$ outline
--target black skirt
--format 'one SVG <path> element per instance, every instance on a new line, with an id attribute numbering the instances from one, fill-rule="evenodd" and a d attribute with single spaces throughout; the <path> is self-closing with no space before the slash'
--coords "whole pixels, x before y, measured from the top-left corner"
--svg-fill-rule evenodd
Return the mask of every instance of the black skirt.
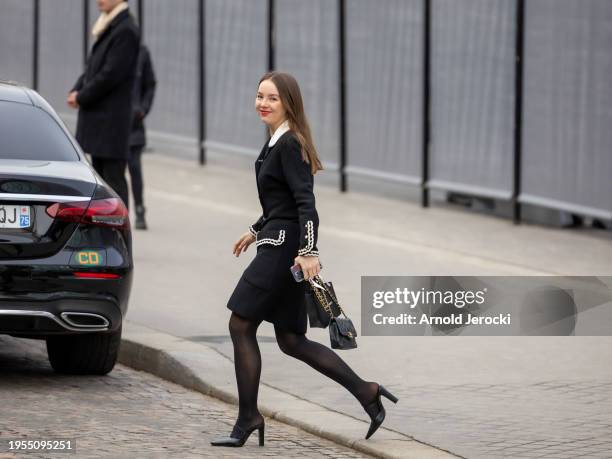
<path id="1" fill-rule="evenodd" d="M 283 220 L 270 220 L 257 234 L 257 254 L 243 273 L 228 302 L 227 307 L 240 316 L 253 320 L 265 320 L 274 324 L 277 328 L 301 334 L 307 331 L 307 318 L 305 298 L 305 282 L 296 283 L 290 271 L 298 251 L 300 230 L 298 222 Z"/>

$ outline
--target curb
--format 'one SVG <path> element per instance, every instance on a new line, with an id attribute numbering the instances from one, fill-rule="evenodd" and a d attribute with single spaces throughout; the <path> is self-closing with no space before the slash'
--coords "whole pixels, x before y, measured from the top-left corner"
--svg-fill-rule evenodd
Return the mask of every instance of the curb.
<path id="1" fill-rule="evenodd" d="M 195 343 L 130 322 L 124 322 L 122 342 L 118 362 L 122 364 L 154 375 L 182 386 L 213 397 L 232 404 L 237 404 L 237 398 L 234 394 L 235 381 L 233 363 L 214 349 L 199 343 Z M 381 427 L 377 433 L 376 439 L 364 440 L 363 435 L 369 424 L 338 413 L 274 388 L 262 382 L 260 386 L 259 399 L 259 409 L 262 415 L 299 428 L 310 433 L 363 453 L 386 459 L 445 459 L 458 458 L 455 455 L 420 442 L 408 436 Z"/>

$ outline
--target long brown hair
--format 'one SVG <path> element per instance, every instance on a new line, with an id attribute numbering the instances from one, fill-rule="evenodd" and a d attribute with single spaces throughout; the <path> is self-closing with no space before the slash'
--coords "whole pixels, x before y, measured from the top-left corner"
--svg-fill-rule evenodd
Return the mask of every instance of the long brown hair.
<path id="1" fill-rule="evenodd" d="M 300 89 L 296 80 L 291 74 L 274 71 L 266 73 L 260 80 L 259 84 L 264 81 L 269 80 L 273 82 L 279 92 L 279 96 L 285 110 L 290 129 L 296 136 L 302 148 L 302 159 L 309 164 L 313 175 L 319 170 L 323 170 L 323 166 L 319 158 L 312 139 L 311 132 L 307 118 L 304 111 L 304 107 Z"/>

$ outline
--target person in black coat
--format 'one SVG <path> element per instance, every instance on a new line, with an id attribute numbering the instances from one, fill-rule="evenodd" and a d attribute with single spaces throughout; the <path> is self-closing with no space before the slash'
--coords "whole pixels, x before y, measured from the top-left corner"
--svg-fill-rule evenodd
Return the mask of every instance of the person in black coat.
<path id="1" fill-rule="evenodd" d="M 128 168 L 130 173 L 132 193 L 134 199 L 136 219 L 135 224 L 135 229 L 147 229 L 143 196 L 143 184 L 141 160 L 141 155 L 146 144 L 146 135 L 144 119 L 148 114 L 152 106 L 156 85 L 156 79 L 149 51 L 145 45 L 141 44 L 137 62 L 137 68 L 132 100 L 133 104 L 133 122 L 129 141 L 130 147 L 128 162 Z"/>
<path id="2" fill-rule="evenodd" d="M 76 138 L 85 152 L 91 154 L 93 167 L 128 205 L 128 192 L 125 172 L 128 156 L 128 143 L 132 120 L 132 90 L 134 83 L 140 38 L 139 30 L 128 9 L 127 3 L 122 0 L 97 0 L 101 13 L 93 28 L 93 34 L 96 38 L 84 72 L 78 79 L 68 96 L 67 102 L 71 107 L 79 109 L 77 124 Z"/>
<path id="3" fill-rule="evenodd" d="M 398 400 L 377 383 L 364 381 L 330 348 L 306 338 L 307 320 L 305 296 L 305 282 L 296 283 L 290 271 L 291 265 L 299 265 L 306 280 L 311 279 L 321 271 L 317 246 L 319 220 L 313 192 L 313 176 L 322 166 L 312 141 L 298 83 L 290 74 L 279 72 L 269 72 L 259 82 L 255 106 L 260 118 L 268 126 L 271 137 L 263 147 L 255 163 L 256 182 L 263 215 L 234 243 L 233 252 L 237 257 L 255 242 L 257 249 L 256 256 L 243 273 L 226 305 L 232 312 L 229 323 L 229 329 L 234 348 L 234 360 L 239 399 L 238 418 L 229 437 L 213 440 L 212 446 L 242 446 L 253 431 L 258 429 L 260 446 L 264 444 L 264 420 L 256 407 L 261 367 L 261 358 L 256 337 L 257 328 L 263 320 L 273 323 L 277 342 L 283 352 L 302 361 L 342 385 L 356 397 L 371 418 L 371 426 L 365 438 L 370 437 L 383 422 L 385 414 L 380 395 Z"/>

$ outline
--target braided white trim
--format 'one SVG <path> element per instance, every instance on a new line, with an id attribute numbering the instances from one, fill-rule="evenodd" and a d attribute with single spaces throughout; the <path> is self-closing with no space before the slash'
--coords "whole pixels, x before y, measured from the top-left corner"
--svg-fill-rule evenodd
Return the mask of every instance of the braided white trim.
<path id="1" fill-rule="evenodd" d="M 315 257 L 319 257 L 319 252 L 315 250 L 312 250 L 311 252 L 299 254 L 301 256 L 309 257 L 310 256 Z"/>
<path id="2" fill-rule="evenodd" d="M 259 247 L 261 245 L 268 244 L 276 246 L 278 246 L 284 243 L 285 239 L 285 230 L 280 230 L 279 233 L 279 237 L 276 239 L 271 238 L 267 238 L 261 239 L 256 241 L 256 247 Z"/>
<path id="3" fill-rule="evenodd" d="M 253 229 L 253 226 L 249 226 L 249 228 L 248 229 L 251 234 L 252 235 L 256 237 L 257 236 L 257 232 Z"/>
<path id="4" fill-rule="evenodd" d="M 298 251 L 298 255 L 303 256 L 309 253 L 311 253 L 314 246 L 314 226 L 312 221 L 308 220 L 306 224 L 306 233 L 305 238 L 307 241 L 307 245 L 303 248 Z"/>

